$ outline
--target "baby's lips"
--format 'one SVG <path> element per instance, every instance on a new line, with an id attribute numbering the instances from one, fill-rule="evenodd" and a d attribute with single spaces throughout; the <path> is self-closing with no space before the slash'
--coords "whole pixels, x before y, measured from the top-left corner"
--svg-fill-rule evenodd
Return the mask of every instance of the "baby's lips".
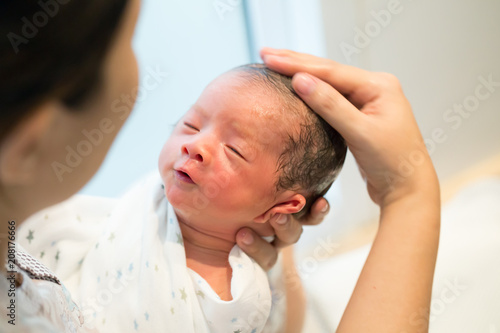
<path id="1" fill-rule="evenodd" d="M 196 179 L 193 178 L 193 173 L 195 173 L 184 166 L 183 167 L 175 168 L 176 177 L 185 182 L 189 183 L 196 184 Z"/>
<path id="2" fill-rule="evenodd" d="M 175 173 L 180 172 L 187 175 L 191 180 L 194 184 L 198 184 L 198 180 L 200 180 L 199 175 L 198 177 L 199 171 L 199 166 L 191 160 L 186 160 L 188 161 L 178 161 L 178 162 L 174 164 L 174 169 Z"/>

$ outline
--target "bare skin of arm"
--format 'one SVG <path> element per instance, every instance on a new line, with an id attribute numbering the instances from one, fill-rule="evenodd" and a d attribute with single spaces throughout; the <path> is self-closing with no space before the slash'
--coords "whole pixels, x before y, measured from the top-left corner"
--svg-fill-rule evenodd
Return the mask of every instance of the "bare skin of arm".
<path id="1" fill-rule="evenodd" d="M 412 112 L 411 107 L 404 95 L 398 80 L 390 74 L 369 72 L 329 60 L 286 50 L 266 49 L 262 49 L 261 56 L 268 67 L 284 74 L 294 76 L 293 84 L 296 91 L 309 105 L 344 137 L 357 162 L 372 200 L 380 206 L 380 226 L 368 257 L 338 328 L 337 332 L 427 332 L 431 292 L 439 239 L 440 219 L 440 200 L 439 185 L 435 171 Z"/>
<path id="2" fill-rule="evenodd" d="M 304 325 L 307 300 L 305 292 L 299 275 L 296 269 L 295 265 L 293 247 L 291 246 L 283 249 L 281 253 L 282 257 L 283 282 L 286 296 L 286 312 L 285 325 L 283 333 L 298 333 L 302 332 L 303 325 Z"/>

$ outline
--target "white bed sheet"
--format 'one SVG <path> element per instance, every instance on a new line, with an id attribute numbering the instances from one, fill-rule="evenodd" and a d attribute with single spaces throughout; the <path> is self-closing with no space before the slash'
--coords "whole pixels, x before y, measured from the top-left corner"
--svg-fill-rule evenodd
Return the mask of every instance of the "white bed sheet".
<path id="1" fill-rule="evenodd" d="M 489 333 L 500 333 L 500 178 L 494 177 L 481 180 L 467 186 L 443 207 L 440 243 L 431 303 L 430 333 L 460 332 Z M 356 250 L 332 258 L 318 264 L 318 269 L 304 277 L 304 283 L 308 296 L 308 309 L 304 332 L 332 332 L 337 327 L 371 246 L 367 245 Z"/>

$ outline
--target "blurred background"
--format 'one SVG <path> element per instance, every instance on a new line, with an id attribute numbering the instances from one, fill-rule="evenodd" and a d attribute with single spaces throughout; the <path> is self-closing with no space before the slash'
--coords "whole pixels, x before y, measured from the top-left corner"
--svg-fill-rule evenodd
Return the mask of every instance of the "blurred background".
<path id="1" fill-rule="evenodd" d="M 464 1 L 358 0 L 191 0 L 144 0 L 134 42 L 141 70 L 138 101 L 132 115 L 119 135 L 101 169 L 81 193 L 101 196 L 116 197 L 141 176 L 156 169 L 158 155 L 174 124 L 196 99 L 206 85 L 219 74 L 241 64 L 260 61 L 257 51 L 264 46 L 286 48 L 325 57 L 369 70 L 389 72 L 397 76 L 410 102 L 443 186 L 444 209 L 441 247 L 431 309 L 431 332 L 500 332 L 500 262 L 496 258 L 500 249 L 500 213 L 493 208 L 500 204 L 500 185 L 494 175 L 500 175 L 500 2 L 495 0 Z M 305 331 L 332 331 L 337 324 L 368 250 L 376 228 L 378 209 L 370 200 L 353 158 L 349 156 L 343 172 L 328 194 L 332 209 L 322 226 L 307 229 L 297 247 L 297 261 L 310 297 Z M 329 260 L 314 257 L 319 244 L 333 243 Z M 452 303 L 440 298 L 452 283 L 466 285 L 461 292 L 447 291 L 456 297 Z M 491 182 L 472 185 L 468 179 L 491 177 Z M 329 300 L 322 298 L 325 286 L 332 286 Z M 476 263 L 471 274 L 468 263 Z M 462 211 L 467 205 L 469 215 Z"/>

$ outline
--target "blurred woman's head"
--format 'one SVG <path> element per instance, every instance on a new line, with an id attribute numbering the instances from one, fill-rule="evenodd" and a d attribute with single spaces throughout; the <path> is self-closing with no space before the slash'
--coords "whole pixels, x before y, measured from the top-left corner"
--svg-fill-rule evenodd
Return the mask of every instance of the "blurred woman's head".
<path id="1" fill-rule="evenodd" d="M 139 0 L 54 0 L 23 1 L 3 1 L 0 5 L 0 33 L 3 37 L 0 41 L 0 210 L 10 210 L 11 218 L 23 218 L 37 210 L 66 198 L 83 186 L 96 171 L 104 158 L 112 142 L 131 110 L 116 104 L 122 94 L 135 96 L 138 78 L 136 61 L 131 42 L 140 5 Z"/>

